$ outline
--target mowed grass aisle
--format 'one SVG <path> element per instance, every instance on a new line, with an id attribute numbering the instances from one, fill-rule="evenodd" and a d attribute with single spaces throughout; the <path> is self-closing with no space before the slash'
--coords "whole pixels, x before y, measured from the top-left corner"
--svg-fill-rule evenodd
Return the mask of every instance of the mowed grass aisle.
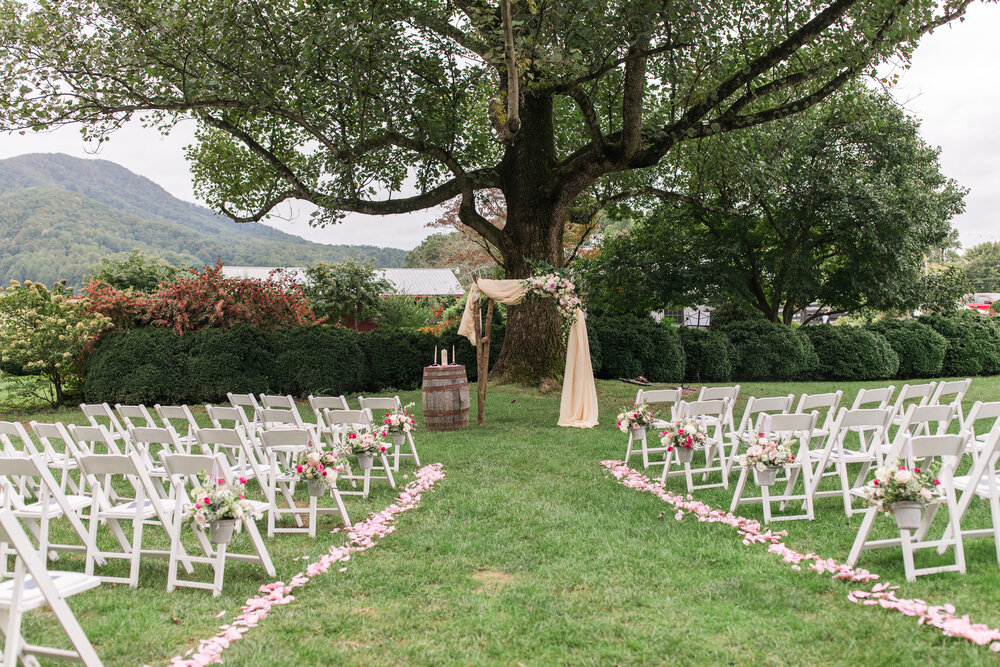
<path id="1" fill-rule="evenodd" d="M 623 456 L 626 436 L 614 430 L 614 416 L 635 394 L 633 386 L 599 381 L 602 425 L 593 430 L 557 428 L 558 396 L 507 387 L 490 387 L 486 427 L 446 434 L 417 434 L 424 462 L 443 462 L 447 475 L 416 509 L 399 517 L 397 531 L 351 561 L 343 574 L 333 570 L 295 591 L 295 602 L 278 608 L 224 653 L 226 664 L 695 664 L 995 664 L 998 658 L 986 648 L 946 636 L 899 613 L 850 603 L 846 593 L 863 585 L 837 581 L 806 569 L 794 571 L 760 546 L 744 546 L 732 527 L 700 523 L 690 516 L 676 522 L 668 505 L 651 495 L 624 488 L 607 475 L 599 461 Z M 225 595 L 217 600 L 198 590 L 164 593 L 165 565 L 151 561 L 138 591 L 109 586 L 73 598 L 72 606 L 108 664 L 161 663 L 212 634 L 267 577 L 245 565 L 227 568 Z M 992 541 L 967 541 L 968 575 L 938 574 L 906 584 L 898 551 L 868 552 L 860 564 L 900 587 L 899 596 L 953 604 L 976 621 L 1000 626 L 1000 588 Z M 818 501 L 816 522 L 782 522 L 774 528 L 788 530 L 787 545 L 844 561 L 861 517 L 845 519 L 839 498 Z M 280 535 L 270 542 L 279 577 L 286 580 L 306 566 L 290 559 L 307 554 L 313 559 L 344 537 L 321 530 L 318 540 Z M 833 384 L 745 384 L 738 414 L 746 396 L 831 391 Z M 967 403 L 1000 397 L 1000 381 L 975 379 Z M 698 491 L 696 499 L 728 508 L 728 491 Z M 366 506 L 381 510 L 395 494 L 388 490 L 375 493 Z M 839 382 L 848 405 L 859 386 Z M 354 521 L 364 518 L 360 500 L 349 505 Z M 27 630 L 51 631 L 45 619 L 35 619 Z M 743 516 L 760 517 L 759 505 L 741 508 Z M 969 525 L 987 525 L 981 506 Z M 681 492 L 683 480 L 671 477 L 667 488 Z M 419 391 L 402 397 L 419 404 Z"/>

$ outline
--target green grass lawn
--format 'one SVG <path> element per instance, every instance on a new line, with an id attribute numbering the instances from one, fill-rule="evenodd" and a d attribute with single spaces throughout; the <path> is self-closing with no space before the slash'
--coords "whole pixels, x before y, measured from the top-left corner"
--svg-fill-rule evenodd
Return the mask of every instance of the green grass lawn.
<path id="1" fill-rule="evenodd" d="M 963 640 L 947 637 L 899 613 L 850 603 L 846 593 L 865 585 L 840 582 L 808 570 L 794 571 L 761 546 L 744 546 L 732 527 L 699 523 L 692 516 L 676 522 L 668 506 L 650 494 L 624 488 L 607 475 L 599 461 L 624 456 L 626 436 L 614 430 L 614 415 L 634 397 L 635 387 L 613 382 L 598 382 L 602 425 L 592 430 L 557 428 L 559 397 L 511 387 L 490 387 L 486 426 L 455 433 L 417 433 L 418 446 L 424 462 L 443 462 L 447 475 L 416 509 L 399 517 L 398 530 L 373 549 L 356 556 L 342 575 L 334 569 L 297 590 L 294 603 L 278 608 L 223 655 L 227 664 L 605 664 L 995 664 L 998 656 Z M 166 594 L 166 561 L 144 560 L 139 590 L 111 584 L 72 598 L 71 605 L 106 664 L 161 664 L 215 633 L 269 577 L 253 565 L 228 564 L 223 597 L 188 589 Z M 951 603 L 978 622 L 1000 626 L 1000 579 L 991 540 L 966 541 L 968 575 L 939 574 L 906 584 L 898 551 L 866 552 L 859 565 L 900 586 L 899 597 L 921 598 L 932 604 Z M 790 548 L 844 561 L 862 516 L 846 519 L 839 498 L 818 500 L 816 522 L 779 522 Z M 318 538 L 282 535 L 269 542 L 279 578 L 286 581 L 305 566 L 292 558 L 318 555 L 345 538 L 327 532 L 336 522 L 323 518 Z M 746 383 L 736 412 L 740 415 L 746 397 L 843 389 L 848 406 L 858 388 L 877 383 Z M 396 492 L 378 486 L 367 501 L 349 499 L 352 520 L 388 505 Z M 36 611 L 25 626 L 29 640 L 59 640 L 51 615 Z M 1000 378 L 976 378 L 966 401 L 1000 399 Z M 18 415 L 18 419 L 82 421 L 76 409 Z M 697 499 L 728 509 L 729 491 L 696 491 Z M 975 505 L 965 527 L 989 525 L 984 506 Z M 83 569 L 82 557 L 65 554 L 56 568 Z M 742 506 L 740 515 L 761 518 L 760 506 Z M 683 492 L 682 478 L 669 478 L 668 489 Z M 419 420 L 419 392 L 406 392 L 403 401 L 416 401 Z M 892 519 L 879 522 L 886 535 Z"/>

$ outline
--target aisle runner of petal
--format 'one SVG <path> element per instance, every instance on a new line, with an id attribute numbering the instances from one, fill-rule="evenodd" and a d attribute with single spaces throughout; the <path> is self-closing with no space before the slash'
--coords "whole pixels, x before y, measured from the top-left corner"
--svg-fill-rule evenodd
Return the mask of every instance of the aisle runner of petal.
<path id="1" fill-rule="evenodd" d="M 732 527 L 742 536 L 744 545 L 767 544 L 769 552 L 777 554 L 795 570 L 801 570 L 801 563 L 808 562 L 809 568 L 819 573 L 831 573 L 833 578 L 858 582 L 867 582 L 881 578 L 866 570 L 838 563 L 833 559 L 824 559 L 813 553 L 802 554 L 793 550 L 782 542 L 788 531 L 763 530 L 759 521 L 734 515 L 693 499 L 691 495 L 681 496 L 665 490 L 663 484 L 650 481 L 647 477 L 616 460 L 607 460 L 601 462 L 622 485 L 628 488 L 651 493 L 676 509 L 674 518 L 679 521 L 688 513 L 696 516 L 699 522 L 724 524 Z M 848 599 L 852 602 L 896 610 L 906 615 L 917 617 L 919 624 L 936 627 L 946 636 L 964 638 L 978 645 L 990 645 L 991 651 L 1000 652 L 1000 631 L 983 624 L 972 624 L 968 615 L 956 616 L 954 606 L 949 604 L 932 606 L 921 600 L 898 598 L 894 593 L 899 587 L 879 582 L 870 591 L 856 590 L 849 592 Z"/>
<path id="2" fill-rule="evenodd" d="M 384 510 L 373 514 L 365 521 L 354 524 L 347 534 L 347 542 L 342 546 L 331 546 L 328 552 L 306 567 L 305 573 L 300 572 L 293 576 L 287 584 L 280 581 L 260 586 L 260 594 L 247 600 L 240 613 L 230 624 L 220 626 L 218 634 L 209 639 L 200 641 L 197 650 L 192 649 L 184 656 L 175 656 L 170 663 L 175 666 L 196 667 L 222 662 L 221 655 L 231 643 L 240 639 L 249 629 L 257 626 L 268 614 L 273 606 L 290 604 L 296 598 L 290 592 L 304 585 L 313 578 L 328 571 L 332 565 L 350 560 L 352 554 L 368 550 L 377 544 L 376 540 L 396 531 L 392 524 L 398 514 L 414 509 L 420 502 L 422 493 L 429 490 L 439 481 L 446 477 L 441 463 L 426 466 L 416 471 L 416 480 L 405 487 L 395 501 Z M 348 567 L 343 566 L 337 571 L 344 572 Z"/>

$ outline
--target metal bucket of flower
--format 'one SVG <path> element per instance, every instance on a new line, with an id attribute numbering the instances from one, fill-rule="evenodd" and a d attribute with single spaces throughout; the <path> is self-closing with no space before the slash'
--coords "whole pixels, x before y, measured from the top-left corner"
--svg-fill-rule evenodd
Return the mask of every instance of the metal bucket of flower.
<path id="1" fill-rule="evenodd" d="M 344 469 L 337 453 L 331 449 L 310 443 L 309 447 L 300 453 L 295 463 L 297 478 L 306 481 L 308 494 L 313 497 L 320 497 L 326 495 L 335 484 L 339 473 Z"/>
<path id="2" fill-rule="evenodd" d="M 745 468 L 751 468 L 754 473 L 756 483 L 761 487 L 769 487 L 775 484 L 778 470 L 786 464 L 793 463 L 795 459 L 792 448 L 792 444 L 797 441 L 780 442 L 770 439 L 762 433 L 742 440 L 748 447 L 747 452 L 740 457 L 740 464 Z"/>
<path id="3" fill-rule="evenodd" d="M 649 410 L 645 403 L 637 404 L 631 408 L 623 408 L 621 413 L 617 416 L 617 429 L 625 434 L 631 432 L 632 441 L 645 440 L 647 427 L 651 425 L 654 419 L 654 415 Z"/>
<path id="4" fill-rule="evenodd" d="M 374 456 L 382 454 L 387 450 L 387 444 L 380 438 L 384 436 L 384 432 L 380 431 L 371 432 L 351 430 L 346 437 L 350 453 L 357 457 L 358 464 L 361 470 L 370 470 L 374 464 Z"/>
<path id="5" fill-rule="evenodd" d="M 939 481 L 936 476 L 941 466 L 940 462 L 934 461 L 925 470 L 918 467 L 908 468 L 901 459 L 897 459 L 895 466 L 884 466 L 876 469 L 873 479 L 861 489 L 870 506 L 876 507 L 884 513 L 893 514 L 899 530 L 915 530 L 919 528 L 923 511 L 927 504 L 940 501 Z"/>
<path id="6" fill-rule="evenodd" d="M 189 489 L 189 496 L 195 500 L 185 511 L 185 519 L 203 529 L 207 526 L 210 541 L 215 544 L 228 544 L 231 540 L 236 526 L 251 509 L 251 505 L 244 497 L 246 479 L 240 478 L 238 484 L 228 485 L 223 478 L 216 479 L 214 485 L 205 470 L 198 473 L 198 484 Z"/>
<path id="7" fill-rule="evenodd" d="M 703 425 L 694 419 L 685 419 L 667 423 L 665 428 L 660 434 L 660 443 L 666 447 L 668 458 L 676 453 L 678 460 L 682 463 L 687 464 L 691 462 L 696 448 L 705 445 L 707 438 L 707 434 Z"/>

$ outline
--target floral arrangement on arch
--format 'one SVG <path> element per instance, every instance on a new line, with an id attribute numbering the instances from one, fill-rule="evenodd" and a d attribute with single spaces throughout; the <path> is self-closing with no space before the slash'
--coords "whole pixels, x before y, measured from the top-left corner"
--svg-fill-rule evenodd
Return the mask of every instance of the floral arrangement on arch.
<path id="1" fill-rule="evenodd" d="M 685 419 L 677 421 L 668 422 L 665 428 L 660 434 L 660 441 L 670 453 L 675 449 L 691 450 L 698 446 L 702 445 L 707 441 L 708 435 L 702 424 L 694 419 Z"/>
<path id="2" fill-rule="evenodd" d="M 873 479 L 861 490 L 869 504 L 886 513 L 891 513 L 889 506 L 894 503 L 908 501 L 930 503 L 942 497 L 939 488 L 940 483 L 936 475 L 942 465 L 937 461 L 932 462 L 926 470 L 916 467 L 908 469 L 901 460 L 897 459 L 895 466 L 885 466 L 877 468 Z"/>
<path id="3" fill-rule="evenodd" d="M 386 442 L 380 439 L 386 435 L 384 430 L 373 431 L 375 432 L 351 430 L 347 435 L 347 445 L 350 453 L 355 455 L 362 454 L 369 454 L 376 455 L 384 453 L 388 448 Z"/>
<path id="4" fill-rule="evenodd" d="M 252 505 L 244 497 L 246 479 L 241 477 L 237 483 L 230 486 L 223 478 L 219 478 L 213 483 L 205 470 L 198 473 L 198 484 L 189 490 L 189 497 L 194 498 L 194 503 L 185 510 L 184 519 L 202 527 L 220 520 L 233 519 L 241 519 L 252 512 Z M 254 519 L 262 518 L 260 514 L 255 514 Z"/>
<path id="5" fill-rule="evenodd" d="M 555 272 L 545 274 L 536 276 L 520 281 L 526 292 L 526 298 L 555 298 L 557 306 L 557 310 L 563 319 L 563 334 L 567 334 L 569 329 L 577 318 L 576 313 L 582 302 L 576 294 L 574 281 Z"/>
<path id="6" fill-rule="evenodd" d="M 651 425 L 654 419 L 654 414 L 650 412 L 646 404 L 642 403 L 634 406 L 633 409 L 624 408 L 617 418 L 617 427 L 619 431 L 626 433 L 632 428 L 641 427 L 647 427 Z"/>
<path id="7" fill-rule="evenodd" d="M 321 479 L 330 487 L 335 486 L 338 475 L 343 471 L 343 465 L 337 453 L 331 449 L 311 445 L 299 454 L 295 463 L 295 469 L 299 479 L 312 480 Z"/>
<path id="8" fill-rule="evenodd" d="M 401 409 L 395 410 L 386 414 L 383 423 L 383 431 L 389 435 L 405 435 L 413 431 L 416 424 L 415 419 L 412 414 L 406 411 L 414 403 L 409 403 Z"/>
<path id="9" fill-rule="evenodd" d="M 740 456 L 740 463 L 742 467 L 754 468 L 759 471 L 763 471 L 769 467 L 777 467 L 794 462 L 795 458 L 792 448 L 792 444 L 798 441 L 793 439 L 787 442 L 778 442 L 768 438 L 763 433 L 743 439 L 743 442 L 749 446 L 746 453 Z"/>

